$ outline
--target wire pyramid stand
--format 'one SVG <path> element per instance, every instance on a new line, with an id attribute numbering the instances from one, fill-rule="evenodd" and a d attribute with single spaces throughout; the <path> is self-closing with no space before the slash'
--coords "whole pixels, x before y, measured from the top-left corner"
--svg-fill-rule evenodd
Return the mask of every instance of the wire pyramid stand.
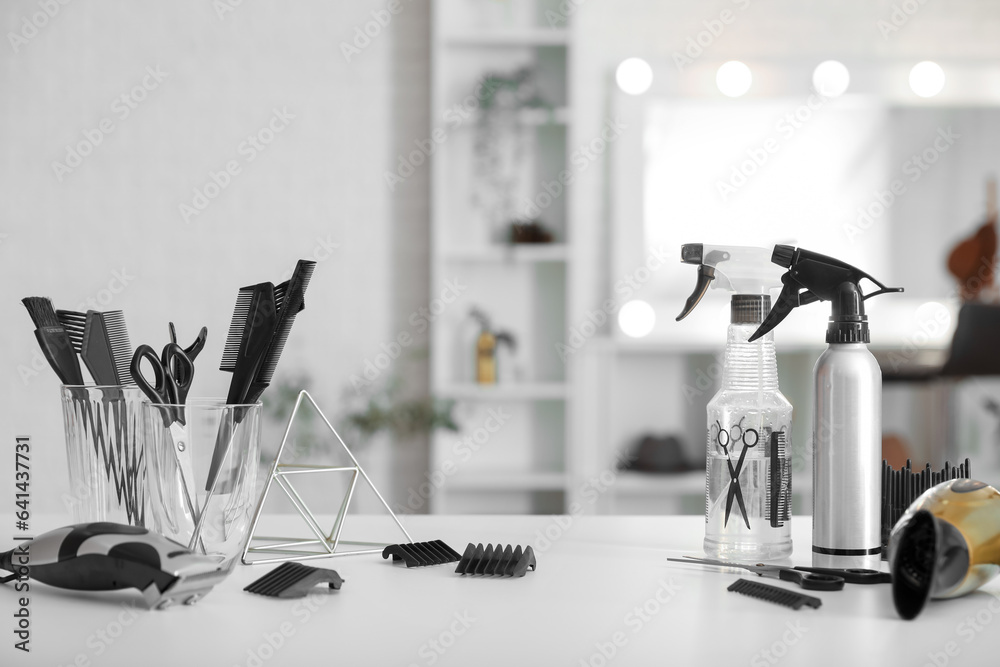
<path id="1" fill-rule="evenodd" d="M 241 559 L 244 565 L 264 564 L 364 554 L 380 553 L 389 543 L 343 540 L 341 536 L 348 510 L 360 477 L 374 492 L 404 536 L 407 543 L 412 543 L 412 539 L 330 422 L 309 393 L 303 389 L 299 394 L 289 420 L 263 492 L 258 502 Z M 304 400 L 308 400 L 349 457 L 354 465 L 336 466 L 296 464 L 282 464 L 281 459 L 296 416 Z M 327 534 L 294 487 L 291 480 L 295 474 L 332 473 L 351 474 L 350 483 L 332 528 Z M 314 538 L 305 539 L 256 535 L 257 526 L 269 492 L 274 482 L 283 490 L 313 533 Z M 272 558 L 248 559 L 253 554 L 277 554 Z M 253 547 L 254 540 L 268 543 Z M 345 546 L 360 548 L 345 549 Z"/>

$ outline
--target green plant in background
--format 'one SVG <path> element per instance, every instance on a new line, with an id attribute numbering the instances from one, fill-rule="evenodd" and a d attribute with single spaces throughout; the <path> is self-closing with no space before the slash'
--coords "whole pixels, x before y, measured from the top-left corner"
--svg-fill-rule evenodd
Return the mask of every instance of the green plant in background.
<path id="1" fill-rule="evenodd" d="M 393 375 L 382 381 L 371 385 L 361 394 L 351 386 L 345 387 L 336 426 L 343 435 L 349 448 L 355 450 L 362 448 L 379 432 L 388 432 L 401 440 L 418 435 L 427 434 L 439 428 L 457 432 L 459 428 L 453 417 L 454 401 L 429 398 L 407 398 L 403 397 L 404 383 L 398 375 Z M 308 373 L 279 378 L 262 397 L 264 418 L 280 427 L 282 434 L 300 392 L 311 389 L 312 381 Z M 319 429 L 320 423 L 314 410 L 307 408 L 299 411 L 287 449 L 289 461 L 322 456 L 324 439 L 329 436 L 325 428 Z M 271 463 L 276 453 L 277 445 L 273 451 L 261 451 L 261 462 L 267 464 Z"/>
<path id="2" fill-rule="evenodd" d="M 454 401 L 431 398 L 403 398 L 403 382 L 398 376 L 394 375 L 384 381 L 371 386 L 369 391 L 359 395 L 352 389 L 345 391 L 348 408 L 344 416 L 345 421 L 360 437 L 362 442 L 366 442 L 379 432 L 388 432 L 400 439 L 430 433 L 439 428 L 455 432 L 460 429 L 453 416 Z"/>

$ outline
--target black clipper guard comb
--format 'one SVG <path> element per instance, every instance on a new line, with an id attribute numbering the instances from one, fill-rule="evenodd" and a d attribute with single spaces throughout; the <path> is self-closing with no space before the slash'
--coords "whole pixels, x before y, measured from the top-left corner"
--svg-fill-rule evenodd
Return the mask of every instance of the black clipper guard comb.
<path id="1" fill-rule="evenodd" d="M 382 552 L 383 559 L 388 559 L 391 555 L 393 563 L 403 560 L 407 568 L 436 565 L 459 561 L 462 556 L 441 540 L 434 541 L 409 543 L 389 545 Z"/>
<path id="2" fill-rule="evenodd" d="M 530 568 L 533 572 L 536 568 L 536 560 L 532 547 L 528 546 L 523 549 L 520 545 L 515 548 L 498 544 L 495 547 L 489 543 L 485 548 L 482 543 L 476 545 L 469 543 L 457 567 L 455 572 L 459 574 L 523 577 Z"/>
<path id="3" fill-rule="evenodd" d="M 291 599 L 305 597 L 317 584 L 328 583 L 329 589 L 340 590 L 343 580 L 335 570 L 312 567 L 293 562 L 286 562 L 248 585 L 243 590 L 251 593 L 283 599 Z"/>

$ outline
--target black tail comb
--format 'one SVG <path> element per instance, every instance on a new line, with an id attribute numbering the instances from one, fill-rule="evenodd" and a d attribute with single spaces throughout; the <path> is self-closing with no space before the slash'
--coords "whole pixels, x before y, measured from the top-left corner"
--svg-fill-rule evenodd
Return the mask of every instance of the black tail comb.
<path id="1" fill-rule="evenodd" d="M 243 590 L 251 593 L 284 599 L 299 598 L 306 596 L 317 584 L 328 583 L 330 589 L 339 590 L 344 581 L 335 570 L 312 567 L 293 562 L 286 562 L 248 585 Z"/>
<path id="2" fill-rule="evenodd" d="M 793 591 L 784 588 L 746 579 L 740 579 L 729 586 L 727 590 L 751 597 L 778 604 L 797 610 L 804 606 L 809 606 L 813 608 L 819 608 L 822 603 L 821 599 Z"/>
<path id="3" fill-rule="evenodd" d="M 407 568 L 442 564 L 459 561 L 462 557 L 449 546 L 439 539 L 434 541 L 389 545 L 383 550 L 382 555 L 384 559 L 392 558 L 393 562 L 404 561 Z"/>
<path id="4" fill-rule="evenodd" d="M 532 546 L 512 548 L 509 544 L 505 547 L 499 543 L 495 547 L 489 543 L 485 548 L 482 543 L 476 545 L 469 543 L 456 569 L 455 573 L 475 575 L 523 577 L 529 569 L 536 570 L 536 560 Z"/>

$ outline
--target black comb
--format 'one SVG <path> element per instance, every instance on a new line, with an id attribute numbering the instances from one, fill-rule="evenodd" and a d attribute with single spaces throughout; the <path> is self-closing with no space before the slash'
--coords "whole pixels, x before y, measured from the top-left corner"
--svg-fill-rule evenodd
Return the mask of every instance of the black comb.
<path id="1" fill-rule="evenodd" d="M 520 545 L 515 548 L 499 544 L 495 547 L 489 543 L 485 548 L 482 543 L 476 545 L 469 543 L 456 569 L 455 573 L 475 575 L 523 577 L 530 568 L 533 572 L 536 568 L 536 560 L 532 547 L 528 546 L 523 549 Z"/>
<path id="2" fill-rule="evenodd" d="M 768 478 L 769 501 L 765 507 L 765 519 L 769 521 L 772 527 L 782 527 L 784 521 L 790 520 L 791 476 L 789 462 L 786 458 L 786 432 L 780 432 L 772 432 L 769 444 L 768 457 L 769 461 Z"/>
<path id="3" fill-rule="evenodd" d="M 293 562 L 287 562 L 259 578 L 247 586 L 243 590 L 255 594 L 285 599 L 305 597 L 317 584 L 328 583 L 330 589 L 339 590 L 344 581 L 335 570 L 312 567 Z"/>
<path id="4" fill-rule="evenodd" d="M 244 401 L 250 386 L 258 372 L 266 351 L 273 337 L 278 320 L 278 307 L 273 284 L 266 282 L 240 289 L 238 295 L 219 371 L 234 373 L 227 399 L 227 404 L 239 404 Z"/>
<path id="5" fill-rule="evenodd" d="M 741 578 L 729 586 L 727 590 L 751 597 L 778 604 L 797 610 L 804 606 L 809 606 L 813 608 L 819 608 L 822 603 L 821 599 L 793 591 L 780 587 Z"/>
<path id="6" fill-rule="evenodd" d="M 441 540 L 434 541 L 388 545 L 382 552 L 383 559 L 388 559 L 391 555 L 393 562 L 404 561 L 407 568 L 442 564 L 459 561 L 462 556 Z"/>
<path id="7" fill-rule="evenodd" d="M 63 326 L 67 333 L 74 349 L 77 353 L 81 352 L 86 323 L 86 314 L 76 311 L 56 310 L 56 314 L 59 321 Z"/>
<path id="8" fill-rule="evenodd" d="M 304 295 L 316 265 L 315 261 L 299 260 L 287 285 L 282 284 L 275 288 L 276 293 L 280 293 L 281 302 L 274 334 L 265 353 L 264 358 L 245 399 L 246 402 L 255 403 L 271 380 L 297 314 L 304 308 Z"/>

